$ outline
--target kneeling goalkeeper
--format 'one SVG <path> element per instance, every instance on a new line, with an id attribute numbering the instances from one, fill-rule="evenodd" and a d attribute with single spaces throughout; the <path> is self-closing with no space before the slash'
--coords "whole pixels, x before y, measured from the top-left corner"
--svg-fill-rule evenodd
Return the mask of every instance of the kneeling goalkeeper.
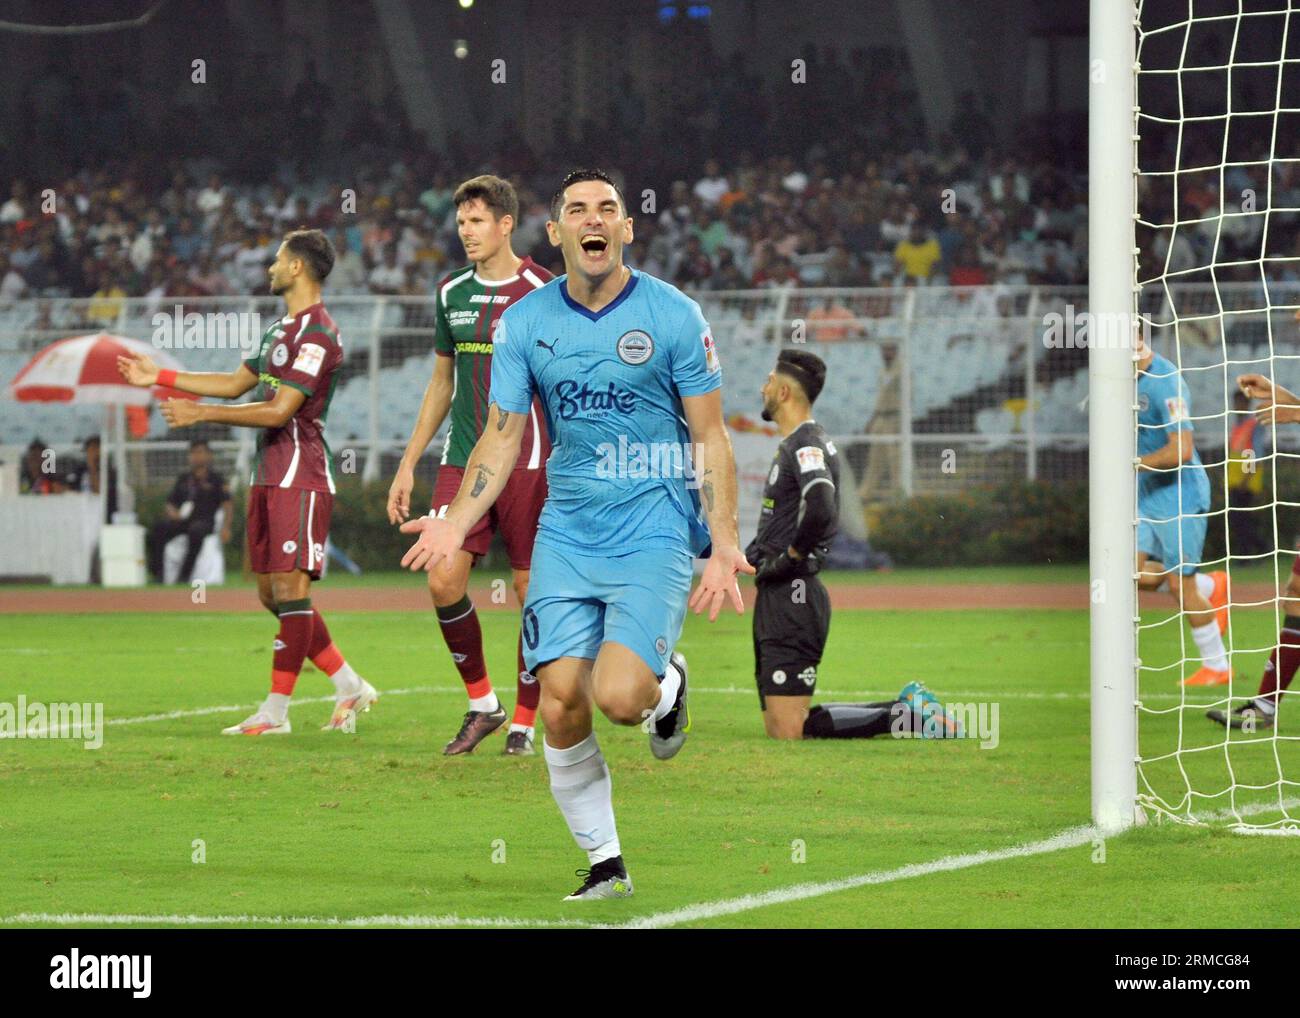
<path id="1" fill-rule="evenodd" d="M 839 509 L 839 463 L 835 445 L 812 417 L 811 407 L 825 384 L 826 366 L 820 358 L 806 351 L 782 350 L 762 389 L 763 420 L 775 423 L 783 437 L 767 478 L 756 536 L 745 551 L 748 561 L 756 567 L 757 600 L 753 624 L 756 677 L 766 733 L 774 739 L 863 738 L 884 734 L 954 737 L 960 734 L 959 726 L 920 683 L 909 683 L 895 700 L 865 703 L 828 703 L 809 709 L 832 615 L 828 590 L 817 576 L 837 529 Z"/>

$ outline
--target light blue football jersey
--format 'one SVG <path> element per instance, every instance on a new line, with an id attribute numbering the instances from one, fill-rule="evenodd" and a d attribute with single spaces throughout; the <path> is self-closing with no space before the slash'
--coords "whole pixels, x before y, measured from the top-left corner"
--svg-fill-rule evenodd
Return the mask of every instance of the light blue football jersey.
<path id="1" fill-rule="evenodd" d="M 540 397 L 554 447 L 547 463 L 548 496 L 539 521 L 537 543 L 585 552 L 616 555 L 653 547 L 705 554 L 710 540 L 695 481 L 681 397 L 704 395 L 721 387 L 721 371 L 710 330 L 696 302 L 666 282 L 634 269 L 621 294 L 598 312 L 592 312 L 569 297 L 564 275 L 507 307 L 495 332 L 490 399 L 506 412 L 528 414 L 534 393 Z"/>
<path id="2" fill-rule="evenodd" d="M 1154 355 L 1148 369 L 1138 375 L 1138 455 L 1145 455 L 1161 449 L 1181 430 L 1193 431 L 1189 390 L 1174 364 L 1160 355 Z M 1210 506 L 1209 480 L 1197 451 L 1179 470 L 1138 472 L 1139 515 L 1153 519 L 1171 519 L 1181 514 L 1205 512 Z M 1180 478 L 1182 494 L 1181 509 L 1179 501 Z"/>

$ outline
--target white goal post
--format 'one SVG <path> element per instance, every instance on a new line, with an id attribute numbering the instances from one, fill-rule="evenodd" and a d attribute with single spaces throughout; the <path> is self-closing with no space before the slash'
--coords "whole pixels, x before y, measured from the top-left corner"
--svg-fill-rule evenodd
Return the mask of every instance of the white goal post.
<path id="1" fill-rule="evenodd" d="M 1134 527 L 1136 434 L 1133 350 L 1124 344 L 1097 343 L 1089 348 L 1089 520 L 1091 739 L 1092 815 L 1094 824 L 1105 833 L 1120 832 L 1135 823 L 1137 784 L 1135 531 Z M 1091 0 L 1090 27 L 1089 169 L 1089 314 L 1119 316 L 1110 320 L 1133 319 L 1136 300 L 1135 223 L 1135 4 L 1129 0 Z"/>
<path id="2" fill-rule="evenodd" d="M 1300 835 L 1300 708 L 1283 706 L 1297 662 L 1294 618 L 1279 631 L 1278 608 L 1298 614 L 1285 592 L 1300 545 L 1300 427 L 1256 421 L 1253 403 L 1238 391 L 1237 376 L 1258 373 L 1294 390 L 1300 383 L 1300 0 L 1091 0 L 1089 138 L 1089 425 L 1091 770 L 1093 823 L 1107 834 L 1146 820 L 1226 824 L 1243 833 Z M 1135 564 L 1139 542 L 1147 557 L 1141 583 L 1153 593 L 1142 611 Z M 1138 362 L 1137 336 L 1142 335 L 1156 360 Z M 1138 450 L 1156 458 L 1139 473 Z M 1190 431 L 1196 450 L 1178 450 Z"/>

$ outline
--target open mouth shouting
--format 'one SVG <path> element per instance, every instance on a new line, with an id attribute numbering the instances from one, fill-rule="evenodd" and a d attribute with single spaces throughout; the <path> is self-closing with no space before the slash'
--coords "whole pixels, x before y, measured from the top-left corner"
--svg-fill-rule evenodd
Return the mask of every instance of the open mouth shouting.
<path id="1" fill-rule="evenodd" d="M 608 238 L 599 233 L 592 232 L 581 235 L 580 244 L 584 263 L 595 266 L 603 262 L 608 254 L 609 244 Z"/>

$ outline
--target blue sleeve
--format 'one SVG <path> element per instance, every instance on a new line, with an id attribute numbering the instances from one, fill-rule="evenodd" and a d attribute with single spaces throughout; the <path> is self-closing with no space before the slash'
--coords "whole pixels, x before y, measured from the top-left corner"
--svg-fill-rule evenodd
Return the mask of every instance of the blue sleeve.
<path id="1" fill-rule="evenodd" d="M 533 381 L 528 361 L 528 333 L 526 317 L 516 313 L 515 307 L 509 307 L 503 313 L 493 334 L 493 352 L 489 401 L 496 403 L 501 410 L 508 413 L 527 414 L 530 409 L 534 390 Z"/>
<path id="2" fill-rule="evenodd" d="M 715 344 L 708 323 L 704 318 L 697 303 L 693 299 L 672 346 L 672 377 L 680 396 L 693 396 L 704 395 L 721 387 L 721 370 Z"/>

